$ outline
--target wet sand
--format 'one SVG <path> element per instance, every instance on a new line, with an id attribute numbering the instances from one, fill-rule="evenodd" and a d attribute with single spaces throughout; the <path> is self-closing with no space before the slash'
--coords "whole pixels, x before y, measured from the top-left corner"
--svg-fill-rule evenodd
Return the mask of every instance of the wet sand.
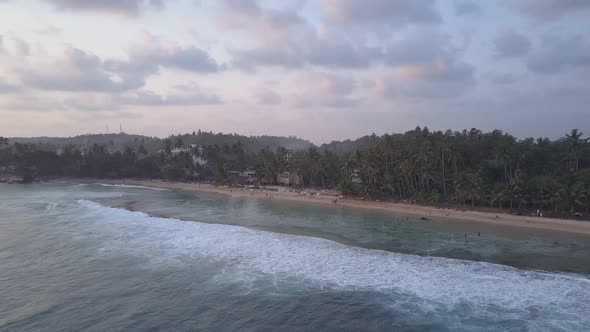
<path id="1" fill-rule="evenodd" d="M 377 211 L 400 215 L 405 215 L 442 221 L 447 220 L 483 223 L 490 225 L 516 227 L 523 229 L 531 229 L 544 231 L 561 232 L 583 235 L 590 235 L 590 222 L 586 221 L 520 216 L 511 215 L 506 213 L 492 213 L 477 211 L 450 209 L 411 204 L 366 201 L 355 199 L 338 199 L 332 196 L 322 195 L 313 195 L 286 191 L 282 192 L 258 190 L 249 190 L 242 188 L 232 188 L 225 186 L 215 186 L 211 184 L 175 182 L 169 182 L 158 180 L 104 180 L 74 179 L 67 182 L 78 183 L 100 183 L 134 185 L 181 191 L 187 193 L 195 193 L 204 192 L 239 197 L 247 197 L 260 199 L 292 201 L 331 206 L 339 206 Z"/>

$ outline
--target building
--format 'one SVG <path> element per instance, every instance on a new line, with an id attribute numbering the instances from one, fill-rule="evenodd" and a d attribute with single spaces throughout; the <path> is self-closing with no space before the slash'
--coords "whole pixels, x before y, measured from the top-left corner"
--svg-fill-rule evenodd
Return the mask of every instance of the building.
<path id="1" fill-rule="evenodd" d="M 207 161 L 201 157 L 200 156 L 192 155 L 193 164 L 198 167 L 202 167 L 206 165 L 207 163 Z"/>
<path id="2" fill-rule="evenodd" d="M 192 149 L 189 147 L 178 147 L 180 148 L 175 148 L 171 150 L 171 153 L 174 155 L 178 154 L 182 152 L 188 153 L 191 154 L 193 153 L 193 149 Z"/>
<path id="3" fill-rule="evenodd" d="M 278 173 L 276 182 L 279 184 L 287 186 L 296 186 L 301 185 L 302 181 L 301 177 L 297 174 L 293 172 L 291 172 L 285 171 L 285 172 Z"/>
<path id="4" fill-rule="evenodd" d="M 356 169 L 352 171 L 351 178 L 351 182 L 356 185 L 360 185 L 362 182 L 362 180 L 359 173 L 360 173 L 360 171 Z"/>
<path id="5" fill-rule="evenodd" d="M 203 151 L 202 147 L 198 147 L 198 149 L 196 144 L 192 144 L 188 147 L 183 147 L 175 148 L 171 150 L 171 154 L 174 155 L 178 154 L 182 152 L 189 154 L 192 158 L 193 164 L 197 167 L 202 167 L 207 164 L 207 161 L 202 157 Z"/>
<path id="6" fill-rule="evenodd" d="M 227 171 L 227 175 L 230 180 L 235 184 L 245 185 L 246 184 L 253 184 L 257 182 L 256 177 L 256 172 L 254 171 Z"/>

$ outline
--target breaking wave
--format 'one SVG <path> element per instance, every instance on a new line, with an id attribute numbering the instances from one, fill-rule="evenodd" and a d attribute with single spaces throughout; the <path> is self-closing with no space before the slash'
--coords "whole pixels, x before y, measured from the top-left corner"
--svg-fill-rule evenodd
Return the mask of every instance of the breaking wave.
<path id="1" fill-rule="evenodd" d="M 117 184 L 97 183 L 93 184 L 81 184 L 84 185 L 96 185 L 106 187 L 122 188 L 127 189 L 145 189 L 161 191 L 170 191 L 167 189 L 154 187 L 137 185 Z"/>
<path id="2" fill-rule="evenodd" d="M 526 271 L 502 265 L 437 257 L 426 257 L 348 246 L 320 238 L 281 234 L 228 225 L 203 223 L 151 217 L 143 213 L 108 207 L 86 200 L 78 200 L 85 213 L 94 220 L 114 226 L 102 228 L 116 233 L 111 243 L 105 244 L 112 250 L 122 250 L 147 257 L 155 262 L 178 262 L 198 258 L 229 266 L 238 271 L 250 272 L 279 279 L 295 278 L 323 287 L 340 290 L 363 290 L 404 295 L 447 306 L 457 306 L 466 305 L 515 313 L 536 312 L 540 319 L 554 322 L 554 328 L 590 327 L 590 279 L 582 275 L 536 271 Z"/>

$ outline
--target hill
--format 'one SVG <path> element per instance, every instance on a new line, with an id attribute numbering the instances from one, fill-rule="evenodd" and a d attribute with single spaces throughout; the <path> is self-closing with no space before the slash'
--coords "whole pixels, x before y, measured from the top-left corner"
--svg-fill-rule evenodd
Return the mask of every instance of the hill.
<path id="1" fill-rule="evenodd" d="M 55 150 L 70 145 L 83 149 L 87 148 L 95 144 L 106 146 L 109 151 L 123 151 L 127 146 L 138 147 L 143 144 L 147 151 L 151 152 L 156 151 L 161 147 L 161 140 L 156 137 L 151 137 L 139 135 L 119 133 L 117 134 L 89 134 L 70 137 L 17 137 L 9 138 L 9 142 L 13 143 L 36 144 L 42 146 L 48 150 Z"/>
<path id="2" fill-rule="evenodd" d="M 9 143 L 16 143 L 35 144 L 46 150 L 56 150 L 71 145 L 81 149 L 85 149 L 95 144 L 106 146 L 110 152 L 121 151 L 130 146 L 137 149 L 141 144 L 149 152 L 155 152 L 161 149 L 163 140 L 157 137 L 152 137 L 140 135 L 121 133 L 116 134 L 90 134 L 71 137 L 17 137 L 9 138 Z M 246 136 L 235 134 L 229 134 L 206 132 L 199 131 L 198 133 L 174 135 L 169 137 L 174 141 L 180 138 L 185 145 L 195 144 L 198 145 L 215 145 L 233 144 L 241 142 L 246 152 L 252 153 L 256 153 L 265 147 L 275 150 L 281 146 L 291 150 L 302 150 L 314 146 L 311 142 L 295 137 L 261 136 Z"/>
<path id="3" fill-rule="evenodd" d="M 241 142 L 246 152 L 251 153 L 256 153 L 267 146 L 273 151 L 281 147 L 294 151 L 303 150 L 314 146 L 311 142 L 295 137 L 263 136 L 246 136 L 235 134 L 229 134 L 206 132 L 199 131 L 198 133 L 179 135 L 169 137 L 174 141 L 179 138 L 182 140 L 185 145 L 194 144 L 201 146 L 202 145 L 222 145 L 226 144 L 230 145 Z"/>

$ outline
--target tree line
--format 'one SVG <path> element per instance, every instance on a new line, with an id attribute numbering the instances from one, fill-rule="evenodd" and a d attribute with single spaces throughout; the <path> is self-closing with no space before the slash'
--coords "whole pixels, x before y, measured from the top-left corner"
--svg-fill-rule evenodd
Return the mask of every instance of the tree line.
<path id="1" fill-rule="evenodd" d="M 186 145 L 183 134 L 163 139 L 160 151 L 149 153 L 141 146 L 129 146 L 122 151 L 109 152 L 105 146 L 96 144 L 85 149 L 68 146 L 57 152 L 34 144 L 12 143 L 5 138 L 0 139 L 0 166 L 25 176 L 55 176 L 127 178 L 160 178 L 170 180 L 213 180 L 219 183 L 231 183 L 230 171 L 254 170 L 259 182 L 272 184 L 280 172 L 289 172 L 299 177 L 301 187 L 340 189 L 345 195 L 367 197 L 384 200 L 483 207 L 511 208 L 516 211 L 538 209 L 556 214 L 588 213 L 590 206 L 590 143 L 579 130 L 573 130 L 560 139 L 552 140 L 545 138 L 520 140 L 499 130 L 485 133 L 476 129 L 453 132 L 432 131 L 419 127 L 403 134 L 370 135 L 356 141 L 334 142 L 320 147 L 312 146 L 299 150 L 290 150 L 284 147 L 274 149 L 266 147 L 254 152 L 244 148 L 242 142 L 193 146 Z M 198 157 L 207 163 L 194 163 Z"/>
<path id="2" fill-rule="evenodd" d="M 83 150 L 90 148 L 95 144 L 107 146 L 106 147 L 109 152 L 123 151 L 128 147 L 132 147 L 137 150 L 140 145 L 143 145 L 144 149 L 150 153 L 152 153 L 162 149 L 162 138 L 132 134 L 122 133 L 100 134 L 89 134 L 70 137 L 18 137 L 10 138 L 11 143 L 35 144 L 41 149 L 49 150 L 54 149 L 56 150 L 65 148 L 67 146 L 74 147 Z M 258 136 L 246 136 L 233 133 L 215 133 L 198 130 L 191 133 L 173 135 L 169 137 L 173 140 L 179 138 L 187 145 L 195 144 L 200 146 L 217 144 L 219 145 L 241 143 L 246 152 L 251 153 L 255 153 L 259 151 L 264 147 L 268 147 L 274 150 L 281 146 L 292 150 L 298 150 L 307 148 L 314 145 L 310 142 L 296 137 Z"/>

